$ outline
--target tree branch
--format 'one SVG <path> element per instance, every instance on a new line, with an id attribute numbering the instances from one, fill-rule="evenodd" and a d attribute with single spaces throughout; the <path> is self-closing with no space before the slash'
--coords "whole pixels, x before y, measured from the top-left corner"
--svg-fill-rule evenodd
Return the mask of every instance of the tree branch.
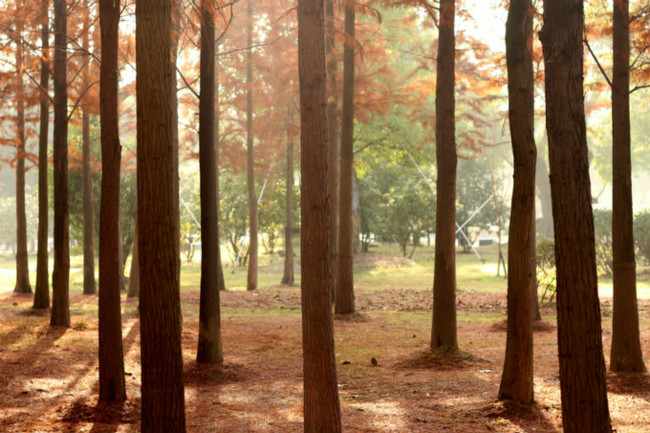
<path id="1" fill-rule="evenodd" d="M 607 74 L 601 65 L 599 61 L 591 48 L 589 43 L 587 39 L 585 37 L 583 40 L 593 58 L 602 74 L 609 85 L 611 89 L 612 83 Z"/>

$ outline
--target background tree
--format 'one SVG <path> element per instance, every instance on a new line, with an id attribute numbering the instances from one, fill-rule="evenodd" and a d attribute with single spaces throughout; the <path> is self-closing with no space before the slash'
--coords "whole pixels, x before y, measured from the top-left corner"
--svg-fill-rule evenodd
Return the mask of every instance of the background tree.
<path id="1" fill-rule="evenodd" d="M 583 84 L 583 46 L 584 14 L 582 0 L 544 0 L 544 26 L 540 34 L 545 63 L 546 111 L 554 221 L 557 285 L 558 337 L 563 429 L 567 433 L 582 432 L 603 433 L 612 431 L 608 408 L 605 364 L 603 359 L 600 308 L 597 289 L 593 218 L 591 204 L 591 189 L 584 109 Z"/>
<path id="2" fill-rule="evenodd" d="M 301 128 L 301 253 L 301 282 L 304 376 L 304 433 L 341 433 L 341 427 L 333 335 L 333 323 L 331 313 L 331 278 L 329 260 L 329 208 L 327 192 L 327 150 L 328 145 L 326 104 L 327 98 L 325 62 L 324 19 L 323 2 L 315 0 L 301 0 L 298 4 L 298 28 Z"/>
<path id="3" fill-rule="evenodd" d="M 48 164 L 47 160 L 48 148 L 49 114 L 49 97 L 48 93 L 49 83 L 49 13 L 49 0 L 42 0 L 40 13 L 41 25 L 41 34 L 40 89 L 39 98 L 40 104 L 39 119 L 38 193 L 38 209 L 37 262 L 35 294 L 33 308 L 38 309 L 48 308 L 50 299 L 49 295 L 48 248 Z"/>
<path id="4" fill-rule="evenodd" d="M 455 207 L 456 195 L 456 173 L 457 163 L 455 129 L 455 100 L 454 91 L 455 69 L 455 37 L 454 33 L 455 7 L 455 0 L 441 0 L 440 7 L 436 89 L 436 156 L 438 177 L 436 187 L 436 234 L 433 297 L 434 297 L 433 310 L 431 348 L 448 347 L 457 348 L 456 307 L 455 231 L 456 217 Z"/>
<path id="5" fill-rule="evenodd" d="M 175 84 L 173 79 L 175 64 L 170 58 L 170 53 L 175 53 L 172 43 L 172 4 L 163 0 L 139 0 L 136 7 L 136 28 L 138 143 L 137 150 L 138 182 L 138 234 L 141 278 L 140 291 L 141 354 L 142 362 L 142 432 L 185 432 L 183 377 L 183 362 L 181 348 L 180 277 L 179 243 L 178 162 L 177 144 L 174 124 L 177 120 L 173 113 Z"/>
<path id="6" fill-rule="evenodd" d="M 201 60 L 199 114 L 200 177 L 201 195 L 201 290 L 197 362 L 206 363 L 223 363 L 221 336 L 219 293 L 219 264 L 218 260 L 219 238 L 218 233 L 216 161 L 214 137 L 215 99 L 215 13 L 214 2 L 202 0 L 200 5 L 201 25 Z"/>
<path id="7" fill-rule="evenodd" d="M 611 371 L 628 371 L 645 372 L 640 342 L 636 284 L 636 269 L 633 224 L 631 153 L 630 146 L 630 111 L 629 102 L 630 80 L 630 64 L 629 5 L 628 0 L 613 0 L 613 69 L 611 85 L 612 95 L 612 153 L 613 175 L 612 234 L 614 300 L 610 365 Z"/>
<path id="8" fill-rule="evenodd" d="M 355 116 L 354 103 L 355 48 L 351 41 L 355 39 L 355 4 L 348 2 L 345 5 L 345 34 L 348 41 L 344 48 L 344 67 L 343 90 L 341 124 L 340 163 L 339 217 L 338 261 L 337 267 L 338 275 L 335 312 L 341 314 L 349 314 L 355 312 L 354 299 L 354 270 L 353 261 L 354 257 L 353 194 L 353 164 L 354 120 Z"/>
<path id="9" fill-rule="evenodd" d="M 514 180 L 508 246 L 508 326 L 505 361 L 498 397 L 526 404 L 533 402 L 533 310 L 532 296 L 536 284 L 535 261 L 535 180 L 536 150 L 533 125 L 534 113 L 533 108 L 534 101 L 532 49 L 533 6 L 529 0 L 510 0 L 506 30 L 506 50 L 508 74 L 509 121 L 514 159 Z"/>
<path id="10" fill-rule="evenodd" d="M 254 155 L 253 114 L 253 49 L 252 45 L 253 23 L 253 12 L 252 1 L 248 0 L 247 13 L 247 24 L 248 44 L 246 78 L 247 88 L 246 92 L 247 98 L 247 171 L 248 193 L 249 219 L 249 234 L 248 265 L 248 271 L 247 290 L 257 290 L 258 244 L 257 197 L 255 192 Z"/>
<path id="11" fill-rule="evenodd" d="M 27 240 L 27 224 L 25 206 L 25 146 L 26 142 L 25 129 L 25 105 L 24 66 L 23 33 L 25 25 L 25 11 L 23 1 L 17 0 L 15 7 L 15 15 L 16 33 L 15 37 L 16 47 L 16 88 L 15 92 L 16 102 L 16 171 L 16 227 L 17 231 L 16 238 L 17 242 L 16 253 L 16 283 L 14 291 L 18 293 L 33 293 L 29 279 Z"/>

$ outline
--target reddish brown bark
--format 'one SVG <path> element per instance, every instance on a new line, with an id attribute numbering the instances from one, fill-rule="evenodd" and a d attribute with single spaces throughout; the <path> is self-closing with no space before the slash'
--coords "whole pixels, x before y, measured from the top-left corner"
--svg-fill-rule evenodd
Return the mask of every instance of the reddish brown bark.
<path id="1" fill-rule="evenodd" d="M 558 337 L 563 429 L 565 433 L 610 433 L 612 429 L 608 409 L 605 362 L 603 357 L 600 306 L 598 296 L 591 189 L 584 109 L 583 82 L 583 49 L 584 13 L 582 0 L 546 0 L 544 7 L 544 26 L 540 34 L 545 64 L 546 109 L 556 256 Z"/>
<path id="2" fill-rule="evenodd" d="M 456 301 L 455 230 L 456 173 L 457 161 L 455 135 L 455 98 L 454 93 L 455 71 L 455 37 L 454 32 L 455 10 L 454 0 L 441 0 L 440 7 L 436 94 L 436 152 L 438 177 L 436 187 L 436 233 L 433 296 L 434 300 L 433 311 L 431 348 L 445 347 L 452 348 L 457 347 Z"/>
<path id="3" fill-rule="evenodd" d="M 248 0 L 247 15 L 248 13 L 247 32 L 247 41 L 248 45 L 247 56 L 247 132 L 247 179 L 249 214 L 249 234 L 250 240 L 248 252 L 248 267 L 247 290 L 256 290 L 258 283 L 258 221 L 257 198 L 255 191 L 254 158 L 253 112 L 253 68 L 252 41 L 253 23 L 252 0 Z"/>
<path id="4" fill-rule="evenodd" d="M 335 312 L 341 314 L 348 314 L 355 312 L 354 297 L 354 270 L 353 266 L 354 250 L 353 172 L 354 111 L 354 91 L 355 51 L 352 45 L 346 44 L 344 50 L 344 69 L 341 126 L 340 161 L 339 223 L 338 256 L 338 273 Z M 346 4 L 345 11 L 345 32 L 348 38 L 353 40 L 355 36 L 355 12 L 353 4 Z"/>
<path id="5" fill-rule="evenodd" d="M 286 215 L 285 234 L 285 251 L 284 270 L 281 284 L 290 285 L 294 285 L 294 265 L 292 240 L 293 218 L 293 190 L 294 184 L 293 161 L 293 143 L 290 139 L 287 144 L 286 188 L 286 207 L 285 211 Z"/>
<path id="6" fill-rule="evenodd" d="M 49 294 L 48 249 L 48 191 L 47 187 L 48 177 L 48 165 L 47 161 L 48 155 L 49 107 L 49 99 L 47 94 L 49 86 L 49 67 L 48 63 L 49 49 L 49 18 L 48 14 L 49 0 L 41 0 L 41 37 L 42 45 L 40 85 L 41 89 L 40 97 L 39 152 L 38 179 L 38 207 L 37 258 L 36 283 L 33 308 L 38 309 L 48 308 L 50 300 Z"/>
<path id="7" fill-rule="evenodd" d="M 508 246 L 508 319 L 506 351 L 503 372 L 498 397 L 526 404 L 533 402 L 533 336 L 532 323 L 534 316 L 532 297 L 536 285 L 535 266 L 535 183 L 536 148 L 534 137 L 533 120 L 534 88 L 532 54 L 532 37 L 533 7 L 529 0 L 511 0 L 506 25 L 506 52 L 508 76 L 509 121 L 514 161 L 514 176 Z"/>
<path id="8" fill-rule="evenodd" d="M 100 107 L 102 162 L 100 211 L 99 292 L 99 401 L 121 401 L 126 399 L 121 318 L 120 275 L 121 266 L 119 252 L 121 241 L 119 234 L 120 169 L 121 147 L 119 139 L 118 95 L 118 26 L 120 15 L 120 3 L 114 0 L 100 0 L 100 18 L 102 53 L 102 60 L 100 70 Z"/>
<path id="9" fill-rule="evenodd" d="M 185 432 L 183 377 L 183 361 L 181 347 L 180 277 L 178 183 L 178 154 L 174 124 L 177 118 L 174 114 L 175 87 L 173 77 L 175 73 L 174 57 L 175 51 L 172 46 L 172 4 L 164 0 L 138 0 L 136 7 L 137 115 L 138 121 L 137 154 L 138 176 L 138 225 L 141 281 L 140 288 L 141 355 L 142 361 L 142 397 L 141 426 L 143 433 Z"/>
<path id="10" fill-rule="evenodd" d="M 68 133 L 67 88 L 66 73 L 67 27 L 66 0 L 54 0 L 54 19 L 55 23 L 54 50 L 54 72 L 53 76 L 54 92 L 54 130 L 53 134 L 54 186 L 54 264 L 52 280 L 52 287 L 53 291 L 50 324 L 54 326 L 70 326 L 69 295 L 69 275 L 70 265 L 69 242 L 68 172 L 68 147 L 67 143 Z"/>
<path id="11" fill-rule="evenodd" d="M 208 0 L 201 0 L 201 46 L 199 120 L 199 148 L 201 215 L 201 274 L 199 328 L 197 356 L 197 363 L 223 363 L 220 316 L 218 251 L 219 247 L 217 204 L 217 178 L 214 136 L 215 102 L 214 98 L 215 90 L 215 16 L 214 5 Z"/>
<path id="12" fill-rule="evenodd" d="M 298 26 L 301 132 L 301 274 L 304 381 L 304 433 L 341 433 L 340 408 L 337 385 L 331 306 L 331 278 L 329 260 L 329 208 L 327 192 L 327 146 L 328 137 L 326 108 L 327 100 L 325 65 L 324 21 L 323 2 L 318 0 L 301 0 L 298 4 Z"/>
<path id="13" fill-rule="evenodd" d="M 633 234 L 633 217 L 630 134 L 629 93 L 630 46 L 629 33 L 629 0 L 613 0 L 613 50 L 612 105 L 613 149 L 612 153 L 613 173 L 612 238 L 614 303 L 612 321 L 613 326 L 610 365 L 611 371 L 622 371 L 645 372 L 640 340 L 637 298 L 635 250 Z"/>

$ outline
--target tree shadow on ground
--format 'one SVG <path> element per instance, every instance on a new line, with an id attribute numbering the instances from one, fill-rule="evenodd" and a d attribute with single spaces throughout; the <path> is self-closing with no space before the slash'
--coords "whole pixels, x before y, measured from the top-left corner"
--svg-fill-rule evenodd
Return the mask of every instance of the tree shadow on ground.
<path id="1" fill-rule="evenodd" d="M 471 411 L 473 415 L 484 417 L 487 421 L 486 425 L 492 424 L 496 426 L 505 422 L 505 420 L 519 427 L 522 432 L 531 432 L 558 433 L 559 431 L 549 420 L 549 407 L 539 405 L 535 403 L 528 405 L 520 404 L 507 400 L 497 401 L 488 405 Z"/>
<path id="2" fill-rule="evenodd" d="M 618 373 L 612 372 L 608 372 L 607 383 L 609 393 L 631 395 L 642 399 L 646 401 L 650 402 L 650 375 L 647 373 L 640 373 L 622 372 Z"/>

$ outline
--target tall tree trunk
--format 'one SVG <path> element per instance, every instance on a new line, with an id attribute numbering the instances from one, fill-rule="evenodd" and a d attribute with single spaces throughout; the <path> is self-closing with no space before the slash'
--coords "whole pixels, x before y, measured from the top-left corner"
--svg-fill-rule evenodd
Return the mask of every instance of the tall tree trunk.
<path id="1" fill-rule="evenodd" d="M 99 401 L 122 401 L 126 399 L 121 318 L 120 274 L 121 264 L 119 249 L 121 242 L 119 226 L 120 172 L 121 147 L 119 139 L 118 94 L 118 26 L 120 15 L 120 2 L 112 0 L 100 0 L 100 16 L 102 59 L 100 70 L 100 105 L 102 162 L 100 212 L 99 275 Z"/>
<path id="2" fill-rule="evenodd" d="M 172 3 L 164 0 L 139 0 L 136 6 L 136 38 L 138 139 L 137 154 L 138 176 L 138 209 L 137 214 L 140 270 L 141 274 L 140 295 L 142 378 L 142 433 L 159 432 L 185 432 L 183 377 L 183 361 L 181 348 L 180 271 L 180 237 L 178 197 L 178 152 L 175 131 L 174 99 L 175 53 L 172 44 Z"/>
<path id="3" fill-rule="evenodd" d="M 294 184 L 293 161 L 293 143 L 289 137 L 287 145 L 286 187 L 286 211 L 285 240 L 285 250 L 284 271 L 281 284 L 290 285 L 294 285 L 294 265 L 292 240 L 293 216 L 293 190 Z"/>
<path id="4" fill-rule="evenodd" d="M 334 32 L 335 26 L 334 0 L 325 0 L 326 18 L 325 27 L 330 29 L 326 34 L 326 52 L 328 87 L 327 111 L 329 143 L 329 164 L 328 187 L 330 198 L 330 246 L 331 274 L 334 275 L 332 293 L 335 300 L 338 293 L 339 230 L 339 201 L 340 157 L 340 143 L 338 139 L 339 133 L 336 111 L 338 103 L 336 71 L 337 67 Z"/>
<path id="5" fill-rule="evenodd" d="M 544 15 L 544 26 L 540 34 L 543 50 L 546 72 L 545 78 L 547 127 L 549 149 L 556 258 L 558 337 L 563 428 L 565 433 L 611 433 L 612 429 L 608 410 L 605 362 L 603 357 L 600 308 L 598 297 L 591 190 L 584 110 L 583 81 L 583 47 L 584 13 L 582 0 L 545 0 Z"/>
<path id="6" fill-rule="evenodd" d="M 328 130 L 326 109 L 327 99 L 325 64 L 324 20 L 323 2 L 318 0 L 301 0 L 298 4 L 298 34 L 301 128 L 301 284 L 304 376 L 304 433 L 341 433 L 340 408 L 337 383 L 331 308 L 331 286 L 329 236 L 329 225 L 330 221 L 327 188 L 328 172 Z"/>
<path id="7" fill-rule="evenodd" d="M 248 269 L 247 290 L 256 290 L 258 285 L 257 266 L 258 268 L 258 222 L 257 199 L 255 192 L 254 161 L 253 111 L 252 74 L 253 74 L 252 67 L 253 60 L 252 49 L 253 16 L 252 9 L 252 0 L 248 0 L 247 45 L 248 43 L 247 58 L 247 173 L 249 216 L 249 230 L 250 244 L 248 252 Z"/>
<path id="8" fill-rule="evenodd" d="M 219 74 L 218 51 L 219 49 L 217 44 L 215 47 L 215 64 L 214 68 L 215 82 L 215 113 L 214 120 L 215 118 L 214 132 L 215 158 L 216 184 L 217 225 L 218 228 L 219 223 L 220 195 L 219 191 L 220 151 L 220 119 L 219 96 Z M 221 292 L 226 290 L 222 261 L 221 257 L 220 238 L 219 239 L 219 247 L 217 251 L 219 289 Z M 217 233 L 219 237 L 219 230 L 217 227 Z"/>
<path id="9" fill-rule="evenodd" d="M 455 36 L 454 32 L 455 10 L 454 0 L 441 0 L 440 7 L 436 94 L 436 154 L 438 178 L 436 185 L 436 233 L 433 296 L 434 300 L 433 311 L 431 348 L 445 347 L 452 348 L 457 347 L 456 300 L 455 234 L 456 212 L 456 176 L 457 160 L 455 136 L 455 98 L 454 94 L 455 72 Z"/>
<path id="10" fill-rule="evenodd" d="M 552 239 L 553 237 L 553 222 L 551 196 L 548 168 L 545 160 L 540 151 L 538 154 L 536 162 L 536 186 L 541 205 L 541 211 L 542 217 L 540 223 L 536 228 L 537 232 L 540 236 Z"/>
<path id="11" fill-rule="evenodd" d="M 94 215 L 92 175 L 91 171 L 90 162 L 91 155 L 90 148 L 90 122 L 85 102 L 81 104 L 82 114 L 82 189 L 83 211 L 83 253 L 84 257 L 83 266 L 84 279 L 83 280 L 83 294 L 96 294 L 94 254 Z M 90 16 L 88 13 L 85 18 L 84 27 L 84 32 L 82 38 L 83 57 L 87 63 L 83 73 L 83 86 L 90 86 L 90 80 L 89 71 L 91 59 L 89 49 L 90 21 Z"/>
<path id="12" fill-rule="evenodd" d="M 16 127 L 17 136 L 16 157 L 16 237 L 17 241 L 16 254 L 16 283 L 14 291 L 18 293 L 32 293 L 29 275 L 27 241 L 27 223 L 25 207 L 25 104 L 23 74 L 24 67 L 23 60 L 23 42 L 22 38 L 25 20 L 23 6 L 23 0 L 17 0 L 16 5 L 16 13 L 15 17 L 17 30 L 16 51 L 16 102 L 17 106 Z"/>
<path id="13" fill-rule="evenodd" d="M 48 308 L 50 303 L 49 290 L 49 281 L 48 263 L 49 259 L 48 248 L 48 190 L 47 186 L 48 178 L 48 141 L 49 119 L 49 99 L 47 94 L 49 86 L 49 66 L 48 62 L 49 54 L 49 0 L 41 0 L 41 33 L 42 49 L 40 85 L 41 89 L 40 101 L 39 155 L 38 178 L 38 234 L 36 283 L 33 308 L 38 309 Z"/>
<path id="14" fill-rule="evenodd" d="M 119 208 L 119 197 L 118 200 L 118 206 L 116 220 L 117 218 L 117 223 L 118 231 L 117 236 L 118 242 L 117 246 L 118 262 L 118 281 L 120 292 L 124 292 L 127 290 L 124 275 L 124 263 L 125 261 L 123 244 L 122 227 L 121 222 L 122 224 Z M 118 178 L 118 195 L 119 193 L 119 176 Z M 120 149 L 121 152 L 121 146 Z"/>
<path id="15" fill-rule="evenodd" d="M 200 303 L 197 363 L 223 363 L 221 335 L 218 255 L 219 243 L 218 233 L 216 161 L 214 135 L 215 105 L 214 95 L 215 81 L 214 73 L 215 67 L 215 15 L 214 4 L 209 0 L 201 0 L 201 47 L 199 117 L 199 145 L 201 222 L 201 243 L 202 241 Z"/>
<path id="16" fill-rule="evenodd" d="M 134 229 L 134 234 L 132 252 L 132 256 L 131 267 L 129 275 L 129 283 L 127 293 L 127 297 L 131 298 L 139 296 L 139 287 L 140 283 L 139 272 L 138 241 L 137 218 L 136 218 Z"/>
<path id="17" fill-rule="evenodd" d="M 645 372 L 640 340 L 636 285 L 636 273 L 635 250 L 633 234 L 633 215 L 630 136 L 629 93 L 630 44 L 629 37 L 629 0 L 613 0 L 613 73 L 612 77 L 613 175 L 612 235 L 614 300 L 613 315 L 613 326 L 610 365 L 611 371 L 622 371 Z"/>
<path id="18" fill-rule="evenodd" d="M 339 204 L 338 275 L 335 311 L 340 314 L 349 314 L 355 311 L 354 299 L 353 262 L 354 253 L 353 224 L 354 213 L 352 204 L 353 186 L 353 150 L 354 128 L 354 92 L 355 52 L 354 47 L 348 43 L 344 49 L 344 67 L 340 154 L 340 181 Z M 346 4 L 345 11 L 345 33 L 350 40 L 355 39 L 355 12 L 353 4 Z"/>
<path id="19" fill-rule="evenodd" d="M 534 116 L 534 87 L 532 55 L 532 34 L 533 8 L 530 0 L 511 0 L 506 25 L 506 52 L 508 75 L 509 119 L 514 161 L 514 180 L 512 198 L 508 248 L 508 320 L 505 362 L 499 392 L 499 398 L 513 400 L 519 403 L 527 404 L 533 402 L 533 308 L 532 295 L 536 285 L 535 238 L 535 177 L 536 149 L 533 126 Z"/>
<path id="20" fill-rule="evenodd" d="M 69 237 L 68 175 L 68 128 L 66 67 L 67 57 L 67 31 L 66 0 L 54 0 L 54 15 L 55 27 L 54 50 L 54 72 L 53 76 L 54 92 L 54 136 L 53 149 L 54 171 L 54 265 L 52 281 L 53 292 L 50 325 L 55 326 L 70 326 L 69 295 L 69 272 L 70 268 Z"/>

